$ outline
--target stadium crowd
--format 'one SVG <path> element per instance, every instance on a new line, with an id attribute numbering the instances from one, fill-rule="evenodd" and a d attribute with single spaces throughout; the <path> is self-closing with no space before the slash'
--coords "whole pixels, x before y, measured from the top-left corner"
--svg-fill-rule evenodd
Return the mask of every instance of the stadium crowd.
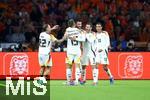
<path id="1" fill-rule="evenodd" d="M 38 51 L 38 41 L 39 35 L 41 31 L 43 23 L 50 23 L 48 24 L 53 25 L 57 24 L 61 26 L 57 31 L 53 31 L 53 35 L 59 39 L 64 35 L 64 32 L 67 26 L 67 19 L 80 19 L 83 24 L 83 30 L 84 26 L 87 22 L 92 22 L 93 26 L 93 31 L 95 31 L 95 26 L 94 28 L 96 22 L 101 22 L 103 25 L 105 30 L 109 33 L 111 41 L 111 51 L 150 51 L 150 0 L 0 0 L 0 43 L 18 43 L 18 46 L 10 45 L 9 49 L 2 49 L 1 51 Z M 65 42 L 60 45 L 55 45 L 53 51 L 63 51 L 66 46 Z"/>

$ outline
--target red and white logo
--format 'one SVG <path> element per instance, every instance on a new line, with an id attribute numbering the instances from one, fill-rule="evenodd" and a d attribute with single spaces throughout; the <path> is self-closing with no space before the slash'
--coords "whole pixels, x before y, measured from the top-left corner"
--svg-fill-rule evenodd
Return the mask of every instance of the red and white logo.
<path id="1" fill-rule="evenodd" d="M 5 75 L 17 75 L 15 76 L 20 75 L 22 76 L 23 74 L 23 76 L 26 75 L 28 75 L 28 72 L 29 66 L 28 62 L 29 58 L 28 60 L 28 55 L 24 53 L 8 53 L 7 55 L 6 53 L 4 60 L 5 58 L 5 65 L 4 63 L 5 67 Z"/>
<path id="2" fill-rule="evenodd" d="M 22 55 L 23 56 L 19 55 L 21 56 L 17 55 L 19 56 L 13 56 L 10 63 L 10 75 L 27 75 L 28 73 L 28 56 Z"/>
<path id="3" fill-rule="evenodd" d="M 130 53 L 128 54 L 122 54 L 119 56 L 118 63 L 118 72 L 120 77 L 123 78 L 141 78 L 143 73 L 143 56 L 139 54 L 133 53 L 132 54 Z"/>

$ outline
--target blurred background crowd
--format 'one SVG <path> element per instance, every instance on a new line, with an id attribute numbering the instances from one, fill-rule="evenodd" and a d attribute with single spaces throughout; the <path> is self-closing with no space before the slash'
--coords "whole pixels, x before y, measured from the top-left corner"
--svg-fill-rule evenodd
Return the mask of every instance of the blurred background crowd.
<path id="1" fill-rule="evenodd" d="M 80 19 L 83 24 L 83 30 L 85 24 L 90 21 L 93 25 L 93 31 L 96 31 L 94 26 L 96 22 L 102 22 L 104 30 L 108 31 L 110 36 L 111 44 L 111 51 L 150 51 L 150 0 L 0 0 L 0 51 L 38 51 L 38 39 L 39 35 L 42 30 L 42 25 L 45 23 L 49 23 L 51 26 L 56 24 L 61 25 L 59 29 L 52 32 L 55 37 L 59 39 L 63 36 L 66 28 L 68 19 L 72 18 L 73 19 Z M 66 51 L 66 44 L 65 42 L 61 44 L 53 46 L 53 51 Z"/>

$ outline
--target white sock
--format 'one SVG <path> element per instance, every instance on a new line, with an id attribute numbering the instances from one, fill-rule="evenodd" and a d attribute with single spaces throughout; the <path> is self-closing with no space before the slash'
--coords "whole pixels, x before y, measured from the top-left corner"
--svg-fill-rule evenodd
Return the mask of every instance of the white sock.
<path id="1" fill-rule="evenodd" d="M 106 73 L 109 75 L 110 79 L 111 78 L 113 77 L 111 73 L 109 67 Z"/>
<path id="2" fill-rule="evenodd" d="M 97 83 L 98 81 L 98 71 L 100 71 L 96 68 L 94 68 L 93 71 L 93 82 Z"/>
<path id="3" fill-rule="evenodd" d="M 82 78 L 82 65 L 80 63 L 80 78 Z"/>
<path id="4" fill-rule="evenodd" d="M 45 80 L 45 77 L 39 77 L 40 80 Z"/>
<path id="5" fill-rule="evenodd" d="M 75 70 L 75 76 L 76 80 L 75 80 L 77 84 L 78 82 L 78 81 L 81 75 L 80 68 L 77 67 Z"/>
<path id="6" fill-rule="evenodd" d="M 86 69 L 83 69 L 81 74 L 82 74 L 83 81 L 86 81 Z"/>
<path id="7" fill-rule="evenodd" d="M 66 70 L 66 74 L 67 82 L 70 82 L 71 80 L 72 72 L 70 68 L 67 68 Z"/>

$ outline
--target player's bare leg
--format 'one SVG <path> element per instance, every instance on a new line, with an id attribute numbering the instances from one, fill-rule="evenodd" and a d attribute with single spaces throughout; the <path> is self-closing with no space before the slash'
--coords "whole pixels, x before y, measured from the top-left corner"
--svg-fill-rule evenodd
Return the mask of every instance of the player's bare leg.
<path id="1" fill-rule="evenodd" d="M 113 84 L 114 82 L 114 80 L 110 70 L 107 66 L 107 64 L 105 64 L 104 63 L 103 68 L 109 77 L 110 79 L 110 84 Z"/>
<path id="2" fill-rule="evenodd" d="M 67 84 L 70 84 L 72 75 L 72 64 L 67 64 L 66 67 L 66 72 Z"/>
<path id="3" fill-rule="evenodd" d="M 99 64 L 95 65 L 92 65 L 93 73 L 93 85 L 97 85 L 98 83 L 98 79 L 99 71 L 98 66 Z"/>
<path id="4" fill-rule="evenodd" d="M 40 71 L 40 76 L 38 80 L 36 81 L 40 84 L 43 84 L 43 81 L 42 81 L 44 77 L 42 76 L 44 76 L 45 66 L 41 66 Z"/>
<path id="5" fill-rule="evenodd" d="M 40 71 L 40 76 L 43 77 L 45 68 L 44 66 L 41 66 Z"/>
<path id="6" fill-rule="evenodd" d="M 84 84 L 86 81 L 86 65 L 82 65 L 81 76 L 80 84 Z"/>
<path id="7" fill-rule="evenodd" d="M 76 66 L 75 71 L 75 82 L 77 86 L 79 79 L 81 75 L 80 68 L 80 63 L 75 63 L 75 68 Z"/>
<path id="8" fill-rule="evenodd" d="M 51 69 L 49 65 L 48 67 L 45 68 L 44 75 L 45 79 L 48 78 L 49 74 Z"/>

